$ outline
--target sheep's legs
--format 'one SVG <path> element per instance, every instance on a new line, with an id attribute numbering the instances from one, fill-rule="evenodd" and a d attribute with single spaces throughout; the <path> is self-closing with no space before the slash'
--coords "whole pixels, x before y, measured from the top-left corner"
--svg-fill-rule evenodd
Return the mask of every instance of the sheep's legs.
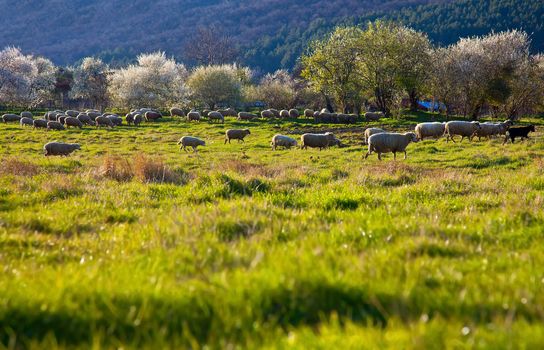
<path id="1" fill-rule="evenodd" d="M 381 161 L 382 160 L 381 155 L 380 151 L 379 153 L 378 151 L 378 159 Z"/>
<path id="2" fill-rule="evenodd" d="M 396 159 L 396 152 L 393 152 L 394 158 L 395 161 Z"/>
<path id="3" fill-rule="evenodd" d="M 404 160 L 408 159 L 407 158 L 407 153 L 405 149 L 404 154 Z"/>

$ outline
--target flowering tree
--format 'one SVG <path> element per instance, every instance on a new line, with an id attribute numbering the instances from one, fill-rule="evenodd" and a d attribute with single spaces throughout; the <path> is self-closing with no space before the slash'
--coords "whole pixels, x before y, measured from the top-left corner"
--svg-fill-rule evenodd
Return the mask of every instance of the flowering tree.
<path id="1" fill-rule="evenodd" d="M 9 46 L 0 52 L 0 103 L 29 107 L 34 107 L 42 103 L 50 97 L 54 88 L 56 68 L 50 60 L 40 57 L 22 54 L 20 50 Z"/>
<path id="2" fill-rule="evenodd" d="M 137 64 L 129 66 L 125 68 L 114 71 L 112 76 L 110 89 L 112 98 L 117 105 L 124 107 L 153 107 L 157 108 L 175 104 L 182 100 L 186 94 L 185 81 L 187 77 L 187 71 L 184 65 L 175 62 L 175 60 L 167 58 L 163 52 L 157 52 L 149 54 L 143 54 L 138 57 Z"/>
<path id="3" fill-rule="evenodd" d="M 201 66 L 194 69 L 188 79 L 187 84 L 190 90 L 191 98 L 195 102 L 207 105 L 209 108 L 214 109 L 220 104 L 233 106 L 239 103 L 242 99 L 242 89 L 243 85 L 248 84 L 251 79 L 251 70 L 245 67 L 240 67 L 236 65 L 212 65 L 210 66 Z"/>
<path id="4" fill-rule="evenodd" d="M 108 90 L 109 78 L 108 80 L 109 69 L 107 65 L 99 59 L 91 57 L 86 57 L 79 66 L 73 68 L 73 86 L 71 91 L 71 95 L 73 98 L 86 100 L 90 101 L 93 107 L 101 109 L 106 107 L 109 101 Z"/>

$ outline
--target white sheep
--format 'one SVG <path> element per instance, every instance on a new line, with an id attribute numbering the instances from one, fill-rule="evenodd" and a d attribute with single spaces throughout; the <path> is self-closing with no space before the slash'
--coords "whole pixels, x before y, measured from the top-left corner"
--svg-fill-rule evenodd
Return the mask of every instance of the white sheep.
<path id="1" fill-rule="evenodd" d="M 419 139 L 423 141 L 425 137 L 432 137 L 437 139 L 444 135 L 445 127 L 446 123 L 434 122 L 426 122 L 417 124 L 415 128 L 415 132 Z"/>
<path id="2" fill-rule="evenodd" d="M 76 150 L 80 150 L 80 145 L 76 143 L 77 144 L 72 144 L 57 142 L 51 142 L 44 145 L 44 155 L 47 156 L 67 156 Z"/>
<path id="3" fill-rule="evenodd" d="M 318 148 L 321 150 L 329 147 L 336 144 L 339 144 L 339 140 L 335 137 L 333 133 L 327 132 L 323 134 L 304 133 L 306 134 L 301 135 L 301 149 L 306 149 L 309 147 L 314 148 Z"/>
<path id="4" fill-rule="evenodd" d="M 26 117 L 22 117 L 20 120 L 20 125 L 23 126 L 33 126 L 33 121 L 35 121 L 31 118 Z"/>
<path id="5" fill-rule="evenodd" d="M 240 112 L 239 111 L 237 120 L 251 120 L 257 118 L 257 115 L 253 114 L 254 113 L 244 112 Z"/>
<path id="6" fill-rule="evenodd" d="M 368 141 L 368 151 L 365 156 L 365 160 L 372 152 L 376 152 L 378 155 L 378 159 L 381 160 L 381 154 L 391 152 L 394 154 L 394 158 L 396 161 L 396 152 L 404 152 L 404 159 L 407 159 L 406 149 L 409 143 L 414 142 L 418 142 L 418 138 L 416 134 L 412 132 L 402 134 L 396 133 L 389 133 L 388 132 L 371 135 Z"/>
<path id="7" fill-rule="evenodd" d="M 177 116 L 181 117 L 185 117 L 185 115 L 184 111 L 180 108 L 178 108 L 174 107 L 170 109 L 170 114 L 172 117 Z"/>
<path id="8" fill-rule="evenodd" d="M 251 134 L 249 129 L 230 129 L 225 132 L 225 145 L 228 141 L 229 144 L 232 139 L 236 139 L 240 142 L 245 142 L 244 139 L 247 135 Z"/>
<path id="9" fill-rule="evenodd" d="M 195 110 L 191 110 L 187 115 L 187 120 L 190 121 L 200 121 L 201 117 L 200 113 L 199 112 Z"/>
<path id="10" fill-rule="evenodd" d="M 272 146 L 272 150 L 276 150 L 277 147 L 283 147 L 289 149 L 292 147 L 296 147 L 298 144 L 296 140 L 290 137 L 284 135 L 278 134 L 277 134 L 272 137 L 271 146 Z"/>
<path id="11" fill-rule="evenodd" d="M 220 123 L 224 123 L 224 116 L 221 112 L 217 111 L 212 111 L 210 112 L 209 112 L 207 117 L 208 117 L 210 122 L 214 120 L 218 120 L 222 122 Z"/>
<path id="12" fill-rule="evenodd" d="M 44 119 L 35 119 L 37 120 L 33 120 L 33 127 L 36 128 L 47 128 L 47 125 L 48 121 Z"/>
<path id="13" fill-rule="evenodd" d="M 287 110 L 281 110 L 280 113 L 280 117 L 283 118 L 289 118 L 290 116 L 289 111 Z"/>
<path id="14" fill-rule="evenodd" d="M 364 134 L 364 138 L 365 144 L 368 144 L 368 141 L 369 137 L 375 134 L 379 133 L 383 133 L 386 131 L 380 128 L 366 128 Z"/>
<path id="15" fill-rule="evenodd" d="M 295 119 L 293 118 L 298 118 L 300 115 L 299 111 L 296 109 L 290 109 L 288 113 L 289 113 L 289 117 Z"/>
<path id="16" fill-rule="evenodd" d="M 377 121 L 380 119 L 384 117 L 384 116 L 383 112 L 379 111 L 381 112 L 367 112 L 364 114 L 366 121 Z"/>
<path id="17" fill-rule="evenodd" d="M 263 110 L 261 113 L 261 117 L 267 119 L 271 119 L 275 118 L 275 114 L 270 110 Z"/>
<path id="18" fill-rule="evenodd" d="M 64 126 L 59 122 L 57 121 L 49 121 L 47 124 L 47 129 L 50 130 L 65 130 Z"/>
<path id="19" fill-rule="evenodd" d="M 195 137 L 189 136 L 184 136 L 179 140 L 178 144 L 181 144 L 180 149 L 181 150 L 182 149 L 187 152 L 186 146 L 187 147 L 192 147 L 193 150 L 196 154 L 197 150 L 197 146 L 205 146 L 205 141 Z"/>
<path id="20" fill-rule="evenodd" d="M 465 121 L 451 121 L 446 123 L 445 130 L 444 134 L 447 135 L 447 143 L 451 139 L 455 144 L 454 136 L 458 135 L 462 136 L 461 141 L 466 137 L 471 141 L 476 132 L 480 129 L 480 123 L 476 121 L 471 122 Z"/>
<path id="21" fill-rule="evenodd" d="M 31 112 L 27 111 L 24 111 L 20 113 L 20 116 L 23 118 L 27 117 L 25 118 L 33 119 L 33 114 Z"/>
<path id="22" fill-rule="evenodd" d="M 305 109 L 304 112 L 304 116 L 308 118 L 312 118 L 313 117 L 315 112 L 313 111 L 315 110 L 309 109 Z"/>

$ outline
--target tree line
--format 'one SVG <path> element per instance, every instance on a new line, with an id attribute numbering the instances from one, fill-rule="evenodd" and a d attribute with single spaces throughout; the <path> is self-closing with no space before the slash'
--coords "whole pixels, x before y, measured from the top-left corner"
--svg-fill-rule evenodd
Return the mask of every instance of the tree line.
<path id="1" fill-rule="evenodd" d="M 544 56 L 530 54 L 531 38 L 524 32 L 515 30 L 461 39 L 453 45 L 442 47 L 433 46 L 425 33 L 396 23 L 376 21 L 363 28 L 356 26 L 337 27 L 325 37 L 312 42 L 300 59 L 300 68 L 290 72 L 282 70 L 263 75 L 248 67 L 237 64 L 201 64 L 189 69 L 183 64 L 160 52 L 139 55 L 136 63 L 114 69 L 98 58 L 87 57 L 74 67 L 57 67 L 47 58 L 26 55 L 16 48 L 8 47 L 0 52 L 0 105 L 33 108 L 53 103 L 62 104 L 67 97 L 82 106 L 103 109 L 107 107 L 132 108 L 144 107 L 165 108 L 172 106 L 213 109 L 225 106 L 248 108 L 255 106 L 281 109 L 299 107 L 319 108 L 326 107 L 330 110 L 359 113 L 364 109 L 375 108 L 389 115 L 399 115 L 402 108 L 407 105 L 416 110 L 419 101 L 424 99 L 436 102 L 444 113 L 454 113 L 476 118 L 484 112 L 514 118 L 540 109 L 544 100 Z"/>

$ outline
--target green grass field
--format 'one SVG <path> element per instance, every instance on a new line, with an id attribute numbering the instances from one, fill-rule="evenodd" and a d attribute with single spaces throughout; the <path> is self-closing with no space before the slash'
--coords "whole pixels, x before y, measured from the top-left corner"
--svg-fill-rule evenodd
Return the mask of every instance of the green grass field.
<path id="1" fill-rule="evenodd" d="M 243 122 L 228 120 L 226 124 L 190 123 L 168 118 L 161 122 L 111 130 L 89 128 L 61 132 L 25 129 L 16 124 L 0 124 L 0 347 L 15 348 L 275 348 L 507 349 L 544 347 L 544 119 L 523 120 L 538 124 L 531 140 L 502 146 L 502 139 L 458 144 L 431 140 L 409 145 L 407 161 L 387 155 L 381 163 L 375 155 L 364 161 L 363 130 L 367 123 L 350 126 L 314 125 L 311 121 Z M 336 134 L 348 147 L 305 151 L 297 149 L 272 152 L 269 145 L 272 134 L 337 128 Z M 66 158 L 43 157 L 43 144 L 53 141 L 79 142 L 83 149 Z M 185 134 L 203 137 L 208 143 L 197 155 L 178 151 L 177 140 Z M 252 133 L 243 144 L 223 144 L 224 130 L 233 127 L 249 127 Z M 417 120 L 431 119 L 422 113 L 402 121 L 385 121 L 387 128 L 410 130 Z"/>

